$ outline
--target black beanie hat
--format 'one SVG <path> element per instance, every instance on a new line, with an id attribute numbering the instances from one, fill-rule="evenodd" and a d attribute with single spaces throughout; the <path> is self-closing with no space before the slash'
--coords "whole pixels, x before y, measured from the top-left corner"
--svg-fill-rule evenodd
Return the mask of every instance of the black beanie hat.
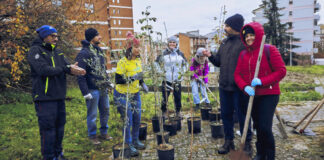
<path id="1" fill-rule="evenodd" d="M 244 39 L 245 37 L 248 33 L 256 34 L 255 33 L 252 27 L 248 26 L 244 28 L 242 32 Z"/>
<path id="2" fill-rule="evenodd" d="M 240 32 L 241 28 L 242 28 L 244 23 L 244 19 L 242 15 L 238 14 L 236 14 L 226 19 L 225 24 L 226 24 L 236 31 L 239 32 Z"/>
<path id="3" fill-rule="evenodd" d="M 85 36 L 86 40 L 90 42 L 92 39 L 98 35 L 99 35 L 98 31 L 96 29 L 92 28 L 88 28 L 85 32 Z"/>

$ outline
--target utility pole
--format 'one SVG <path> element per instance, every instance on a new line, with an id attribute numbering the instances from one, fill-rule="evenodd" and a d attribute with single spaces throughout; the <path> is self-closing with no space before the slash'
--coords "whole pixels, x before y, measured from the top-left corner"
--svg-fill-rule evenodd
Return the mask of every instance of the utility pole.
<path id="1" fill-rule="evenodd" d="M 164 24 L 165 31 L 166 33 L 166 37 L 168 38 L 167 30 L 165 21 L 163 22 Z"/>
<path id="2" fill-rule="evenodd" d="M 292 34 L 290 34 L 290 66 L 292 66 L 292 41 L 291 40 Z"/>

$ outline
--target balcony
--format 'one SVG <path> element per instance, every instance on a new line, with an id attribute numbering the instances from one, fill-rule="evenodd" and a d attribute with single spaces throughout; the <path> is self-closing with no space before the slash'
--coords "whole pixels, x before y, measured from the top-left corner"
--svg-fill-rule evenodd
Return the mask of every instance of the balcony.
<path id="1" fill-rule="evenodd" d="M 314 35 L 314 42 L 320 42 L 320 35 Z"/>
<path id="2" fill-rule="evenodd" d="M 318 12 L 320 10 L 321 6 L 319 3 L 316 3 L 314 8 L 314 12 Z"/>
<path id="3" fill-rule="evenodd" d="M 320 15 L 315 14 L 314 17 L 315 20 L 319 21 L 320 19 Z"/>
<path id="4" fill-rule="evenodd" d="M 316 25 L 315 27 L 314 25 L 314 31 L 317 33 L 321 32 L 320 31 L 320 26 Z"/>

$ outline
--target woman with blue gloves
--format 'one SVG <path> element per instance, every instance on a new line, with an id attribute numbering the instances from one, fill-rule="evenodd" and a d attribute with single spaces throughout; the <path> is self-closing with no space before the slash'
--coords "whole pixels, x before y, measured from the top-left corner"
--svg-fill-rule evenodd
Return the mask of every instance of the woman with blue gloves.
<path id="1" fill-rule="evenodd" d="M 254 159 L 259 160 L 275 160 L 275 142 L 272 131 L 273 118 L 276 107 L 279 101 L 280 90 L 279 85 L 279 81 L 285 77 L 286 73 L 286 68 L 278 49 L 274 46 L 266 44 L 264 47 L 263 56 L 262 56 L 258 78 L 253 78 L 258 57 L 258 53 L 260 48 L 262 37 L 264 34 L 264 30 L 261 24 L 255 22 L 244 25 L 241 31 L 241 39 L 246 47 L 240 54 L 234 76 L 235 81 L 239 88 L 245 92 L 246 103 L 248 102 L 249 96 L 255 96 L 254 99 L 252 111 L 252 118 L 256 128 L 257 134 L 257 140 L 256 144 L 257 154 Z M 255 86 L 255 90 L 251 88 Z"/>

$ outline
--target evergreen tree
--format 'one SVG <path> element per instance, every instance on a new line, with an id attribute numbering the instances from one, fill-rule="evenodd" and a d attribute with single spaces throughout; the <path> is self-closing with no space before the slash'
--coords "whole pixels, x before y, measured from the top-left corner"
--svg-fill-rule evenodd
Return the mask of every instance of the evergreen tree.
<path id="1" fill-rule="evenodd" d="M 285 8 L 279 8 L 278 5 L 277 0 L 263 0 L 264 13 L 264 17 L 268 19 L 268 22 L 263 25 L 265 33 L 267 37 L 266 42 L 276 46 L 281 54 L 281 55 L 283 59 L 286 64 L 289 64 L 290 40 L 291 37 L 291 42 L 300 40 L 298 39 L 293 37 L 292 33 L 287 32 L 288 28 L 288 23 L 281 23 L 280 18 L 283 15 L 279 13 L 280 11 L 284 9 Z M 299 46 L 293 45 L 292 44 L 291 48 L 295 48 Z M 296 53 L 293 53 L 293 57 L 295 57 Z"/>

